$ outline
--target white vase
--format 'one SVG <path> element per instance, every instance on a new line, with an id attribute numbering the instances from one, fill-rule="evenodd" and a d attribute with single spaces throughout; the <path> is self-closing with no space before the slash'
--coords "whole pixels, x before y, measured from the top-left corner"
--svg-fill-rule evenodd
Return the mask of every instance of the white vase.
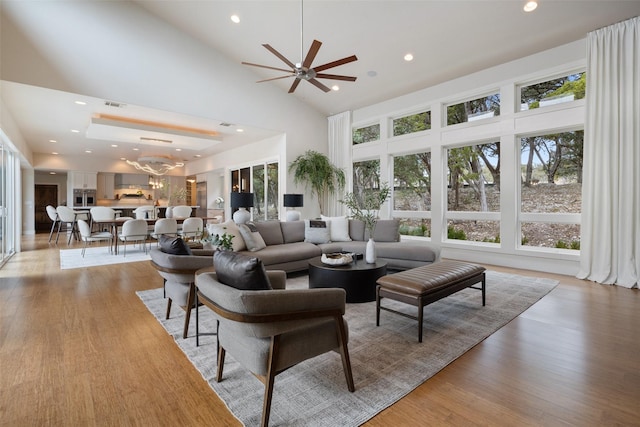
<path id="1" fill-rule="evenodd" d="M 371 264 L 375 264 L 376 262 L 376 254 L 375 243 L 373 239 L 374 238 L 369 238 L 369 239 L 366 245 L 365 258 L 366 263 Z"/>

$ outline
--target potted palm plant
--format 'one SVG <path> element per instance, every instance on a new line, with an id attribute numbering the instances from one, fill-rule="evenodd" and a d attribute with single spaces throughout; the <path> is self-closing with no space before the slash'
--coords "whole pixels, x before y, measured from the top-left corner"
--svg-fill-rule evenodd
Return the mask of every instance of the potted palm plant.
<path id="1" fill-rule="evenodd" d="M 343 171 L 331 163 L 329 159 L 326 155 L 312 150 L 308 150 L 303 154 L 297 157 L 289 166 L 289 172 L 293 173 L 294 184 L 304 183 L 305 187 L 311 190 L 311 196 L 315 195 L 318 201 L 321 215 L 325 213 L 324 208 L 324 203 L 328 195 L 344 188 L 345 182 L 345 176 Z"/>
<path id="2" fill-rule="evenodd" d="M 358 194 L 352 192 L 345 195 L 344 199 L 340 200 L 350 211 L 352 217 L 363 222 L 369 235 L 369 239 L 367 243 L 365 257 L 367 263 L 376 263 L 375 244 L 373 238 L 381 206 L 386 202 L 390 195 L 390 186 L 386 183 L 382 183 L 379 189 L 370 189 Z"/>

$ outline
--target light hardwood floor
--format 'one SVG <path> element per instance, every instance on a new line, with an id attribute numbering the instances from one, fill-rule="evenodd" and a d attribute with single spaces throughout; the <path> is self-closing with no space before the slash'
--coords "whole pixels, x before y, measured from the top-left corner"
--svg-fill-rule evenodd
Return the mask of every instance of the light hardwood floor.
<path id="1" fill-rule="evenodd" d="M 148 262 L 60 271 L 58 247 L 47 243 L 48 234 L 22 238 L 24 251 L 14 256 L 0 271 L 0 426 L 89 426 L 93 425 L 232 426 L 240 425 L 137 297 L 134 291 L 161 287 L 161 279 Z M 467 425 L 516 426 L 595 425 L 640 425 L 640 291 L 610 286 L 603 286 L 563 276 L 488 266 L 495 270 L 559 279 L 560 285 L 530 309 L 482 342 L 400 401 L 368 422 L 366 426 Z"/>

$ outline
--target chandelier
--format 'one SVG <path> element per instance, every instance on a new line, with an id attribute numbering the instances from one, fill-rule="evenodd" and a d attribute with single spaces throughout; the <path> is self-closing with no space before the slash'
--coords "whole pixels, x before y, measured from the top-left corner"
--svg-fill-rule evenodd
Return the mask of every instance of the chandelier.
<path id="1" fill-rule="evenodd" d="M 163 175 L 176 168 L 185 166 L 183 162 L 174 162 L 170 157 L 154 156 L 144 156 L 135 161 L 125 160 L 128 164 L 133 166 L 137 169 L 155 175 Z"/>

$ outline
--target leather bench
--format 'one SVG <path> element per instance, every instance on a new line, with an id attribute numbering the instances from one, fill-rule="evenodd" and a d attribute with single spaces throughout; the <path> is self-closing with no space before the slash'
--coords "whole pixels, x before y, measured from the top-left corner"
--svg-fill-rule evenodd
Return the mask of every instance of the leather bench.
<path id="1" fill-rule="evenodd" d="M 485 268 L 475 264 L 450 260 L 444 260 L 432 264 L 415 268 L 397 273 L 385 275 L 377 280 L 376 295 L 376 326 L 380 325 L 380 310 L 392 312 L 418 321 L 418 341 L 422 343 L 423 325 L 423 310 L 425 306 L 466 288 L 482 290 L 482 305 L 485 306 L 486 295 L 485 290 Z M 409 304 L 418 307 L 418 316 L 416 317 L 381 305 L 382 298 L 387 298 Z M 481 283 L 481 287 L 473 287 L 476 283 Z"/>

